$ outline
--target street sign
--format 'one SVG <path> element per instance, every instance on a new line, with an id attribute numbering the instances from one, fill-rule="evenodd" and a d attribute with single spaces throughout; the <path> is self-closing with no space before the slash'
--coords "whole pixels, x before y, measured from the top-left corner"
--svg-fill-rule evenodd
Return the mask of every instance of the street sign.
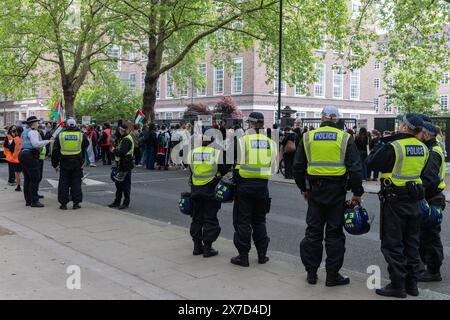
<path id="1" fill-rule="evenodd" d="M 83 125 L 87 125 L 91 124 L 91 116 L 82 116 L 82 123 Z"/>
<path id="2" fill-rule="evenodd" d="M 203 126 L 212 126 L 212 115 L 198 115 L 198 121 L 201 121 Z"/>

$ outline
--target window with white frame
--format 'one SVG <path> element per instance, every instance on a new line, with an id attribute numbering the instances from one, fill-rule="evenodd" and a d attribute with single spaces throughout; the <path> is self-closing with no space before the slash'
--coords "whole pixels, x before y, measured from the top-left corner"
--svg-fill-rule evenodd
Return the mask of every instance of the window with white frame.
<path id="1" fill-rule="evenodd" d="M 184 112 L 178 112 L 178 119 L 183 119 L 184 115 Z"/>
<path id="2" fill-rule="evenodd" d="M 296 118 L 306 118 L 307 115 L 306 112 L 296 112 Z"/>
<path id="3" fill-rule="evenodd" d="M 353 119 L 360 119 L 360 114 L 350 114 L 350 118 Z"/>
<path id="4" fill-rule="evenodd" d="M 114 66 L 114 70 L 119 71 L 121 70 L 121 47 L 117 45 L 112 45 L 109 49 L 108 55 L 114 60 L 117 60 L 117 64 L 118 65 Z"/>
<path id="5" fill-rule="evenodd" d="M 447 85 L 449 82 L 449 72 L 444 72 L 440 81 L 441 84 L 443 85 Z"/>
<path id="6" fill-rule="evenodd" d="M 447 111 L 448 109 L 448 95 L 442 95 L 440 98 L 440 107 L 442 111 Z"/>
<path id="7" fill-rule="evenodd" d="M 352 2 L 352 12 L 356 13 L 360 11 L 361 3 L 360 1 L 354 0 Z"/>
<path id="8" fill-rule="evenodd" d="M 222 62 L 221 64 L 216 66 L 214 69 L 214 95 L 221 95 L 223 94 L 224 86 L 224 66 Z"/>
<path id="9" fill-rule="evenodd" d="M 155 113 L 155 118 L 156 120 L 160 120 L 161 118 L 160 113 Z"/>
<path id="10" fill-rule="evenodd" d="M 128 54 L 128 59 L 130 63 L 135 63 L 136 61 L 136 51 L 134 47 L 132 48 L 131 48 Z"/>
<path id="11" fill-rule="evenodd" d="M 381 88 L 380 87 L 380 80 L 381 79 L 378 78 L 374 79 L 374 87 L 377 89 Z"/>
<path id="12" fill-rule="evenodd" d="M 179 89 L 179 96 L 182 97 L 188 97 L 188 86 L 186 83 L 186 85 Z"/>
<path id="13" fill-rule="evenodd" d="M 385 100 L 385 113 L 392 113 L 393 111 L 391 102 L 391 98 L 387 97 Z"/>
<path id="14" fill-rule="evenodd" d="M 326 37 L 327 36 L 323 35 L 320 37 L 322 42 L 320 49 L 319 47 L 320 52 L 321 51 L 326 51 L 327 47 L 326 41 Z"/>
<path id="15" fill-rule="evenodd" d="M 314 85 L 314 96 L 319 97 L 324 97 L 325 95 L 325 64 L 319 64 L 315 66 L 317 79 Z"/>
<path id="16" fill-rule="evenodd" d="M 144 91 L 145 89 L 145 80 L 146 74 L 145 72 L 141 72 L 141 91 Z"/>
<path id="17" fill-rule="evenodd" d="M 378 61 L 375 61 L 374 65 L 374 69 L 377 70 L 379 70 L 381 68 L 381 64 L 380 61 L 376 60 Z"/>
<path id="18" fill-rule="evenodd" d="M 303 84 L 295 85 L 295 95 L 298 96 L 306 96 L 306 94 L 301 89 L 306 87 L 306 85 L 304 82 Z"/>
<path id="19" fill-rule="evenodd" d="M 321 112 L 314 112 L 314 118 L 321 118 L 322 116 Z"/>
<path id="20" fill-rule="evenodd" d="M 159 77 L 157 81 L 156 92 L 156 98 L 159 99 L 160 97 L 160 79 Z"/>
<path id="21" fill-rule="evenodd" d="M 358 70 L 353 70 L 351 73 L 350 93 L 350 99 L 360 99 L 360 69 L 356 69 Z"/>
<path id="22" fill-rule="evenodd" d="M 233 59 L 232 75 L 231 84 L 231 93 L 234 94 L 240 94 L 242 93 L 243 81 L 243 58 Z"/>
<path id="23" fill-rule="evenodd" d="M 173 118 L 173 112 L 166 112 L 165 115 L 165 119 L 168 120 L 172 120 Z"/>
<path id="24" fill-rule="evenodd" d="M 207 84 L 207 63 L 201 63 L 199 66 L 199 72 L 204 78 Z M 207 85 L 206 85 L 201 88 L 198 88 L 197 93 L 198 96 L 206 96 L 207 94 Z"/>
<path id="25" fill-rule="evenodd" d="M 337 65 L 339 66 L 334 66 L 333 71 L 333 98 L 343 98 L 343 70 L 342 66 Z"/>
<path id="26" fill-rule="evenodd" d="M 171 70 L 166 73 L 166 98 L 173 98 L 174 96 L 174 82 Z"/>
<path id="27" fill-rule="evenodd" d="M 134 91 L 136 88 L 136 73 L 130 73 L 129 76 L 128 86 L 131 91 Z"/>
<path id="28" fill-rule="evenodd" d="M 379 111 L 379 98 L 374 98 L 373 101 L 374 110 L 377 112 Z"/>
<path id="29" fill-rule="evenodd" d="M 278 80 L 279 82 L 278 78 L 275 78 L 274 81 L 273 86 L 274 84 L 274 94 L 278 95 L 278 89 L 279 85 Z M 286 94 L 286 83 L 285 81 L 281 81 L 281 94 L 284 95 Z"/>

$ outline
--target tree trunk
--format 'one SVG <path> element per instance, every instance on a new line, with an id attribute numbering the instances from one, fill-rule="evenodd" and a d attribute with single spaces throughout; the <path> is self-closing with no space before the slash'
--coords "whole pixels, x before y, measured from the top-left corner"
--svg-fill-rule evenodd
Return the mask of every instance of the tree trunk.
<path id="1" fill-rule="evenodd" d="M 145 79 L 145 86 L 143 96 L 143 112 L 145 116 L 149 123 L 152 123 L 155 119 L 155 107 L 157 90 L 157 86 L 158 78 L 153 78 L 149 77 L 148 70 Z"/>
<path id="2" fill-rule="evenodd" d="M 66 118 L 73 117 L 75 117 L 74 109 L 74 105 L 75 97 L 74 91 L 72 87 L 65 87 L 67 88 L 63 88 L 64 101 L 64 105 Z"/>

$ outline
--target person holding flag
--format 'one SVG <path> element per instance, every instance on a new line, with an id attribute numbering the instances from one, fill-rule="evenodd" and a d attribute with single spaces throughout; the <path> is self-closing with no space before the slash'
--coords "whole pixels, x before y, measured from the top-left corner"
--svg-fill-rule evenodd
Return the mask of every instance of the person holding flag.
<path id="1" fill-rule="evenodd" d="M 135 117 L 135 124 L 138 125 L 142 125 L 145 119 L 145 116 L 141 110 L 137 110 Z"/>

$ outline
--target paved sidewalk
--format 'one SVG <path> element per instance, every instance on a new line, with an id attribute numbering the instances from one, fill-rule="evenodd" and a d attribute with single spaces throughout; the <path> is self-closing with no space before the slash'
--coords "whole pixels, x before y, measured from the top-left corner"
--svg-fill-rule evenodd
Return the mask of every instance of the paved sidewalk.
<path id="1" fill-rule="evenodd" d="M 279 258 L 282 254 L 270 251 L 271 261 L 265 265 L 258 265 L 254 250 L 252 252 L 250 268 L 241 268 L 230 264 L 229 260 L 236 252 L 231 241 L 219 239 L 215 246 L 220 252 L 219 256 L 207 259 L 192 256 L 192 245 L 188 230 L 149 219 L 86 203 L 77 211 L 60 211 L 54 195 L 45 194 L 45 209 L 25 207 L 22 194 L 13 191 L 13 187 L 6 187 L 4 181 L 0 180 L 0 293 L 0 299 L 283 299 L 382 299 L 366 288 L 366 275 L 343 271 L 351 276 L 352 284 L 345 287 L 325 288 L 324 283 L 324 270 L 320 272 L 318 286 L 306 285 L 305 274 L 300 266 Z M 81 290 L 66 289 L 67 267 L 75 264 L 81 268 Z M 447 299 L 450 297 L 423 290 L 420 298 Z"/>

